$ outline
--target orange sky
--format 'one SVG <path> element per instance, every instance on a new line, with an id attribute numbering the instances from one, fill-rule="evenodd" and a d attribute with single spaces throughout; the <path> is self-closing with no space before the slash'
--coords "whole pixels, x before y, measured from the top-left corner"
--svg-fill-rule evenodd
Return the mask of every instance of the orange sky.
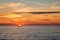
<path id="1" fill-rule="evenodd" d="M 5 14 L 0 14 L 0 24 L 6 24 L 10 23 L 11 24 L 17 24 L 15 25 L 22 24 L 60 24 L 60 13 L 58 14 L 59 13 L 53 14 L 35 14 L 25 13 L 19 14 L 7 13 L 3 13 Z"/>
<path id="2" fill-rule="evenodd" d="M 47 13 L 47 14 L 32 14 L 28 12 L 60 12 L 60 0 L 13 0 L 13 1 L 12 0 L 0 0 L 0 24 L 8 24 L 9 23 L 9 24 L 25 24 L 26 25 L 27 24 L 28 25 L 28 24 L 60 24 L 60 13 L 53 14 L 53 13 L 49 14 Z M 23 12 L 23 13 L 20 14 L 15 14 L 15 13 Z M 27 11 L 28 13 L 26 13 Z M 25 12 L 25 13 L 24 12 Z"/>

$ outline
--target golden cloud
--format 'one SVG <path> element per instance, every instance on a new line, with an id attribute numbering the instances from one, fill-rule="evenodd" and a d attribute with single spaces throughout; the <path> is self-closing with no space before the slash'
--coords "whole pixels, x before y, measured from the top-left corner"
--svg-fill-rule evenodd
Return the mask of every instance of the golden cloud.
<path id="1" fill-rule="evenodd" d="M 2 4 L 3 6 L 8 7 L 14 7 L 23 6 L 25 4 L 19 3 L 5 3 L 7 4 Z"/>
<path id="2" fill-rule="evenodd" d="M 2 6 L 0 6 L 0 8 L 5 8 Z"/>
<path id="3" fill-rule="evenodd" d="M 47 23 L 51 24 L 55 23 L 56 24 L 60 23 L 60 14 L 35 14 L 25 13 L 19 14 L 15 14 L 9 13 L 11 14 L 4 14 L 2 15 L 1 13 L 0 19 L 0 23 L 7 23 L 18 24 L 22 22 L 25 24 L 49 24 Z"/>

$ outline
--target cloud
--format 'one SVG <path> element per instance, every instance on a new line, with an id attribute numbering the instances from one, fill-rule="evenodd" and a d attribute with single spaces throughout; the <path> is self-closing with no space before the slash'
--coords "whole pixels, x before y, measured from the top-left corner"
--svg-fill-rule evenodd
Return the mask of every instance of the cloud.
<path id="1" fill-rule="evenodd" d="M 45 5 L 45 4 L 37 2 L 31 2 L 38 5 Z"/>
<path id="2" fill-rule="evenodd" d="M 0 9 L 6 8 L 4 6 L 0 6 Z"/>
<path id="3" fill-rule="evenodd" d="M 28 12 L 35 11 L 34 8 L 28 7 L 22 7 L 24 8 L 19 8 L 12 11 L 19 12 Z"/>
<path id="4" fill-rule="evenodd" d="M 8 7 L 13 7 L 24 6 L 24 4 L 20 3 L 9 3 L 5 4 L 2 4 L 3 6 Z"/>
<path id="5" fill-rule="evenodd" d="M 44 11 L 59 11 L 60 10 L 60 6 L 59 5 L 58 6 L 59 2 L 56 2 L 52 4 L 49 4 L 49 5 L 45 3 L 44 5 L 44 3 L 32 2 L 31 3 L 35 4 L 35 6 L 31 6 L 25 3 L 5 3 L 0 5 L 0 12 L 5 12 L 3 13 L 8 12 L 6 13 L 11 12 L 31 12 Z M 40 5 L 41 6 L 36 6 L 36 5 Z M 2 10 L 1 11 L 1 9 L 2 9 Z"/>
<path id="6" fill-rule="evenodd" d="M 37 5 L 41 5 L 39 6 L 46 5 L 44 3 L 34 2 L 28 2 L 26 3 L 31 3 Z"/>
<path id="7" fill-rule="evenodd" d="M 0 16 L 0 20 L 1 22 L 0 23 L 6 23 L 8 20 L 8 23 L 12 23 L 15 24 L 13 23 L 20 24 L 22 22 L 26 24 L 49 24 L 47 23 L 52 24 L 56 23 L 56 24 L 60 23 L 60 14 L 49 14 L 51 15 L 47 14 L 34 14 L 24 13 L 22 14 L 8 14 L 2 15 Z M 13 15 L 14 15 L 14 16 L 13 17 Z M 3 21 L 2 22 L 2 20 L 3 20 Z"/>
<path id="8" fill-rule="evenodd" d="M 60 2 L 54 2 L 54 3 L 50 5 L 52 9 L 57 10 L 57 9 L 60 10 Z"/>
<path id="9" fill-rule="evenodd" d="M 0 9 L 1 11 L 6 12 L 13 12 L 13 11 L 24 7 L 26 5 L 22 3 L 5 3 L 0 5 Z M 3 10 L 1 10 L 1 9 L 2 9 Z"/>
<path id="10" fill-rule="evenodd" d="M 0 6 L 3 7 L 1 6 L 5 7 L 3 9 L 4 12 L 28 12 L 35 11 L 39 11 L 33 7 L 29 7 L 28 5 L 21 3 L 7 3 L 5 4 L 1 4 Z"/>
<path id="11" fill-rule="evenodd" d="M 55 9 L 57 9 L 55 10 L 60 9 L 60 6 L 53 6 L 50 8 Z"/>

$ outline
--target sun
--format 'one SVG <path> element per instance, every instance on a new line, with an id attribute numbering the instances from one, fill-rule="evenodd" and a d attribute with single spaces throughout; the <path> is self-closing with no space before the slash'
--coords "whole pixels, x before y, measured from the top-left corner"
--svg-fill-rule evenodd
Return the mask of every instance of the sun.
<path id="1" fill-rule="evenodd" d="M 22 27 L 26 24 L 24 23 L 23 23 L 19 22 L 21 23 L 17 23 L 15 24 L 19 27 Z"/>
<path id="2" fill-rule="evenodd" d="M 18 25 L 18 27 L 22 27 L 22 25 Z"/>

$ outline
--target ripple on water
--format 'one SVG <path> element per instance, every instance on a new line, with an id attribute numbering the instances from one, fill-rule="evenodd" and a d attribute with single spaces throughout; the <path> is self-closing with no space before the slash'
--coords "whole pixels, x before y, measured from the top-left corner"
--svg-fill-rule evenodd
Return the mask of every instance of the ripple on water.
<path id="1" fill-rule="evenodd" d="M 6 39 L 10 40 L 8 39 L 13 40 L 60 40 L 60 26 L 24 26 L 23 28 L 12 26 L 2 26 L 4 27 L 0 27 L 0 40 L 8 40 Z"/>

